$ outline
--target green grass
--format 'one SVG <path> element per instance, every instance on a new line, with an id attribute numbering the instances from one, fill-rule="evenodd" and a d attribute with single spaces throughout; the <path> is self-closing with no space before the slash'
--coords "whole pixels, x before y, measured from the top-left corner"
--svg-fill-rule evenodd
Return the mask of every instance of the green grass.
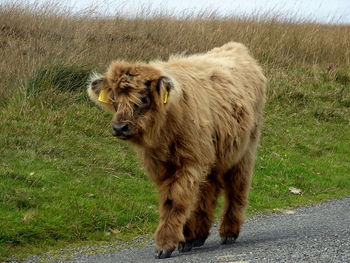
<path id="1" fill-rule="evenodd" d="M 89 102 L 84 92 L 89 67 L 82 65 L 65 66 L 56 65 L 46 70 L 40 69 L 31 75 L 23 89 L 10 99 L 0 113 L 0 260 L 5 260 L 17 255 L 20 259 L 27 255 L 73 244 L 97 243 L 106 241 L 130 239 L 140 234 L 153 232 L 158 219 L 156 189 L 141 169 L 134 153 L 129 145 L 112 137 L 110 131 L 110 116 L 104 113 Z M 328 78 L 321 70 L 299 69 L 282 76 L 276 73 L 270 84 L 261 145 L 259 150 L 251 194 L 249 214 L 271 211 L 275 208 L 298 206 L 340 197 L 350 194 L 350 89 L 346 82 Z M 290 194 L 289 186 L 302 189 L 302 195 Z"/>
<path id="2" fill-rule="evenodd" d="M 293 72 L 295 81 L 288 79 L 272 83 L 269 89 L 269 98 L 266 110 L 266 122 L 263 130 L 262 145 L 260 149 L 255 171 L 255 177 L 253 183 L 253 190 L 251 194 L 251 210 L 256 211 L 288 206 L 303 205 L 330 198 L 340 197 L 349 194 L 350 184 L 349 176 L 350 168 L 350 108 L 346 101 L 350 100 L 350 90 L 348 86 L 332 81 L 324 81 L 310 77 L 304 82 L 300 82 L 299 77 L 309 72 Z M 302 195 L 298 196 L 290 194 L 288 187 L 295 187 L 302 190 Z"/>

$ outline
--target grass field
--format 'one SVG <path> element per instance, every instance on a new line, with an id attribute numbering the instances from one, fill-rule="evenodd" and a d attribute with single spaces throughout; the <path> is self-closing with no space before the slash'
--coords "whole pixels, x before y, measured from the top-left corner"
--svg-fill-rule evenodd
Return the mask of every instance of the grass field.
<path id="1" fill-rule="evenodd" d="M 91 18 L 58 12 L 54 7 L 7 5 L 0 6 L 0 168 L 0 261 L 78 244 L 101 244 L 107 241 L 129 240 L 141 234 L 152 233 L 158 220 L 156 189 L 143 172 L 131 147 L 110 135 L 110 115 L 103 113 L 89 102 L 85 93 L 85 83 L 92 70 L 103 70 L 111 59 L 146 60 L 161 58 L 166 59 L 170 54 L 202 52 L 232 40 L 245 43 L 262 64 L 269 79 L 268 95 L 262 141 L 259 150 L 250 199 L 249 214 L 272 211 L 277 208 L 299 206 L 350 195 L 350 26 L 316 24 L 311 21 L 300 21 L 259 17 L 223 18 L 208 14 L 178 18 L 159 13 L 128 19 L 118 16 L 111 18 Z M 292 195 L 288 187 L 295 187 L 303 191 L 300 195 Z"/>

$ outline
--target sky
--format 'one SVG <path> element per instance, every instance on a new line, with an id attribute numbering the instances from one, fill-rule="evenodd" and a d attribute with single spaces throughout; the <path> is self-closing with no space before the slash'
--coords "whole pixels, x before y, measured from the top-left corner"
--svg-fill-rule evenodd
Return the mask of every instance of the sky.
<path id="1" fill-rule="evenodd" d="M 172 13 L 195 12 L 206 9 L 209 10 L 215 9 L 221 15 L 239 14 L 249 14 L 257 12 L 276 13 L 289 16 L 292 14 L 298 18 L 304 18 L 323 23 L 333 22 L 334 23 L 345 23 L 350 24 L 350 0 L 127 0 L 75 0 L 71 1 L 65 0 L 49 0 L 52 2 L 61 2 L 74 7 L 75 10 L 79 10 L 93 6 L 97 9 L 106 11 L 112 13 L 116 10 L 121 9 L 126 13 L 132 14 L 142 7 L 149 6 L 153 9 L 160 10 L 168 10 Z M 48 1 L 46 0 L 28 0 L 27 2 L 36 2 L 38 3 Z M 0 2 L 9 2 L 9 0 L 0 0 Z"/>

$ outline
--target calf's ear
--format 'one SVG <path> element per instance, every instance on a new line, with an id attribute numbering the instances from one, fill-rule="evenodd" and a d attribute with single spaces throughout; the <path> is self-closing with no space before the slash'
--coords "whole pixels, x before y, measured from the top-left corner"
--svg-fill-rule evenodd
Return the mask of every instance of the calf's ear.
<path id="1" fill-rule="evenodd" d="M 108 87 L 106 78 L 102 75 L 94 73 L 90 78 L 90 80 L 88 83 L 88 87 L 87 91 L 90 98 L 94 103 L 98 105 L 103 109 L 110 112 L 115 112 L 111 99 L 111 91 Z"/>
<path id="2" fill-rule="evenodd" d="M 165 105 L 168 101 L 169 96 L 171 91 L 172 90 L 174 89 L 174 85 L 172 81 L 169 77 L 163 76 L 162 76 L 158 79 L 157 90 L 157 91 L 161 96 L 163 102 Z"/>
<path id="3" fill-rule="evenodd" d="M 105 81 L 105 78 L 103 77 L 99 77 L 101 78 L 95 79 L 92 81 L 91 82 L 91 86 L 93 90 L 95 90 L 100 89 L 98 88 L 102 86 Z"/>
<path id="4" fill-rule="evenodd" d="M 89 96 L 92 101 L 96 103 L 99 101 L 99 97 L 102 90 L 104 90 L 105 87 L 106 89 L 106 80 L 104 76 L 96 73 L 93 73 L 90 77 L 89 81 L 88 82 L 88 87 L 87 91 Z"/>
<path id="5" fill-rule="evenodd" d="M 90 89 L 97 94 L 102 90 L 106 83 L 106 80 L 104 76 L 100 74 L 96 73 L 92 73 L 89 79 L 88 84 L 88 90 Z"/>

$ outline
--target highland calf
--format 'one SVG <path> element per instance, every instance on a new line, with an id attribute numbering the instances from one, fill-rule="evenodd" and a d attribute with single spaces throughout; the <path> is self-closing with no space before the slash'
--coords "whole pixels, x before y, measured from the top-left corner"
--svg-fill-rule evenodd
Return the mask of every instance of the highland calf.
<path id="1" fill-rule="evenodd" d="M 261 69 L 242 44 L 231 42 L 219 48 L 215 48 L 207 53 L 188 56 L 173 56 L 167 62 L 157 61 L 146 63 L 130 63 L 122 61 L 113 61 L 104 75 L 96 75 L 92 78 L 88 91 L 90 98 L 104 109 L 113 113 L 112 130 L 113 135 L 134 145 L 148 175 L 157 185 L 159 192 L 160 222 L 155 234 L 156 258 L 168 258 L 177 246 L 182 253 L 194 247 L 203 245 L 209 233 L 218 196 L 222 190 L 225 197 L 224 207 L 220 229 L 221 244 L 233 243 L 239 235 L 249 192 L 260 128 L 263 119 L 262 112 L 265 100 L 265 92 L 266 80 Z"/>

